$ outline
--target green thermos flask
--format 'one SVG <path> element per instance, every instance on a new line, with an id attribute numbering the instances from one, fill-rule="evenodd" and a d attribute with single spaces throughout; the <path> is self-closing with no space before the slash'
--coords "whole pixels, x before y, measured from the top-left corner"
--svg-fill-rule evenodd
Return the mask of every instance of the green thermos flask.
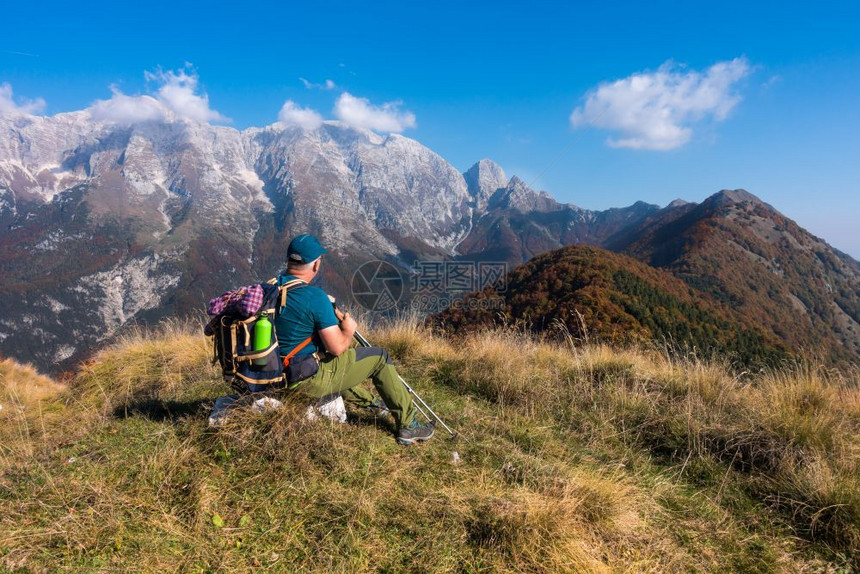
<path id="1" fill-rule="evenodd" d="M 267 314 L 263 314 L 256 322 L 254 328 L 254 334 L 253 349 L 258 352 L 263 351 L 269 348 L 271 342 L 272 328 L 272 324 L 268 318 Z M 267 363 L 267 357 L 262 357 L 253 360 L 253 364 L 259 366 L 265 366 Z"/>

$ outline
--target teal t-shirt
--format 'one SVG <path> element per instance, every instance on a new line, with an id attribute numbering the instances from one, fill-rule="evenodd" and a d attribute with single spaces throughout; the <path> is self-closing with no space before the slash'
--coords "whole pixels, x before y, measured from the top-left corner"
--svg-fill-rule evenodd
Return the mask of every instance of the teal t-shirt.
<path id="1" fill-rule="evenodd" d="M 312 285 L 291 288 L 288 292 L 285 307 L 278 309 L 274 323 L 279 344 L 280 356 L 285 356 L 309 337 L 314 339 L 294 356 L 299 356 L 317 351 L 321 353 L 325 352 L 325 348 L 316 333 L 320 330 L 339 324 L 332 305 L 324 290 Z M 278 285 L 282 285 L 297 278 L 288 274 L 278 276 Z"/>

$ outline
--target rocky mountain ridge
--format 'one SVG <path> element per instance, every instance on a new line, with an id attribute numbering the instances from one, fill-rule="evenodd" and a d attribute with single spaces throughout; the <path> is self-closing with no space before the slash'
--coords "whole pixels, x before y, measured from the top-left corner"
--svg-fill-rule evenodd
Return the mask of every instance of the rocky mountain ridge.
<path id="1" fill-rule="evenodd" d="M 388 259 L 405 270 L 419 257 L 452 258 L 472 227 L 472 218 L 486 210 L 490 194 L 508 181 L 499 167 L 485 161 L 483 166 L 502 175 L 485 185 L 485 196 L 470 190 L 464 175 L 435 153 L 414 140 L 395 134 L 383 135 L 331 121 L 312 131 L 280 124 L 243 130 L 181 120 L 145 122 L 128 125 L 97 121 L 84 111 L 47 117 L 0 115 L 0 262 L 4 271 L 0 287 L 0 346 L 3 352 L 44 367 L 72 361 L 131 322 L 153 320 L 166 314 L 187 313 L 220 290 L 275 274 L 281 267 L 289 238 L 299 232 L 314 232 L 332 249 L 327 275 L 333 290 L 348 294 L 346 282 L 360 262 L 370 259 Z M 519 196 L 526 202 L 531 190 L 519 189 Z"/>
<path id="2" fill-rule="evenodd" d="M 808 232 L 751 193 L 744 190 L 722 190 L 699 204 L 687 203 L 668 206 L 609 240 L 606 245 L 609 249 L 630 255 L 650 265 L 667 270 L 690 285 L 737 310 L 750 321 L 817 360 L 856 362 L 860 356 L 860 264 Z"/>

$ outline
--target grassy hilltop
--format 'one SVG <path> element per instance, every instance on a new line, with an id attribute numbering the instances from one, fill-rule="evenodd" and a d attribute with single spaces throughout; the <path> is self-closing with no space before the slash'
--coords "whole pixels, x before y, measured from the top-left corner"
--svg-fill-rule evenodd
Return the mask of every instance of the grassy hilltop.
<path id="1" fill-rule="evenodd" d="M 656 350 L 539 341 L 514 332 L 484 331 L 453 341 L 403 323 L 369 333 L 371 341 L 388 347 L 403 373 L 446 421 L 464 435 L 456 441 L 439 438 L 411 449 L 395 445 L 388 421 L 357 415 L 354 425 L 304 421 L 304 404 L 292 398 L 282 410 L 263 414 L 240 412 L 220 430 L 205 427 L 209 405 L 227 389 L 209 363 L 211 350 L 196 326 L 167 325 L 156 332 L 133 334 L 101 354 L 63 387 L 8 359 L 0 365 L 0 571 L 564 572 L 811 571 L 848 572 L 860 567 L 860 396 L 857 373 L 838 373 L 800 364 L 756 374 L 731 372 L 718 363 L 672 357 Z"/>

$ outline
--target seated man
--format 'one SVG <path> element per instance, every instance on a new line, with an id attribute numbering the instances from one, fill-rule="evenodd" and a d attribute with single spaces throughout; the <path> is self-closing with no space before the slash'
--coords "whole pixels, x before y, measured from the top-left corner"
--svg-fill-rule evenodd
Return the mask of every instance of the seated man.
<path id="1" fill-rule="evenodd" d="M 434 433 L 434 425 L 416 420 L 416 411 L 406 387 L 401 381 L 386 351 L 377 347 L 352 348 L 351 344 L 357 323 L 349 314 L 335 309 L 326 293 L 318 287 L 299 283 L 289 290 L 284 307 L 280 307 L 274 322 L 282 357 L 289 358 L 287 372 L 288 387 L 311 397 L 318 398 L 341 392 L 345 400 L 358 406 L 372 408 L 377 407 L 371 394 L 359 385 L 369 377 L 395 420 L 397 442 L 406 445 L 430 439 Z M 318 275 L 325 250 L 313 235 L 299 235 L 289 244 L 287 270 L 277 278 L 279 286 L 298 280 L 308 284 Z"/>

